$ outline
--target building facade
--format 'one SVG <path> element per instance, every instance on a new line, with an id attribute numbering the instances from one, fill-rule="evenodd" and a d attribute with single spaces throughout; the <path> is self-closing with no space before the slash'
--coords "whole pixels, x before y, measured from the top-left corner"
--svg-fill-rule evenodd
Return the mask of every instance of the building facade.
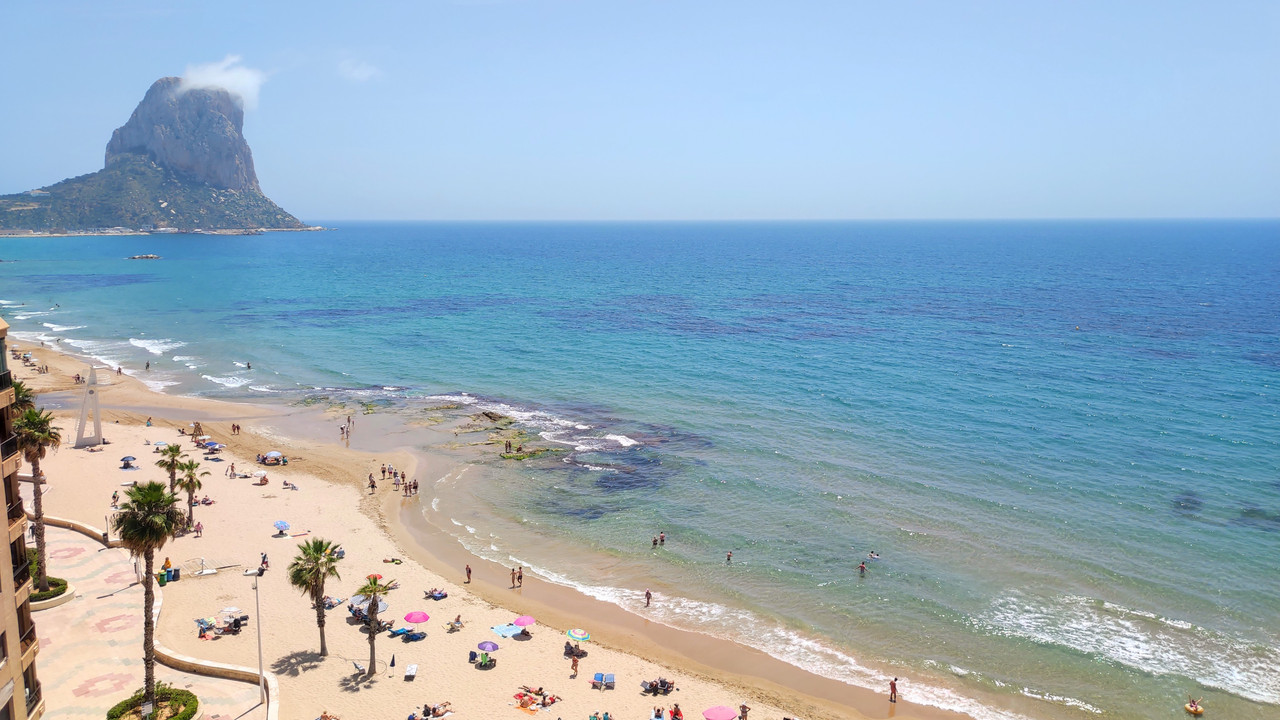
<path id="1" fill-rule="evenodd" d="M 8 325 L 0 318 L 0 474 L 3 478 L 9 553 L 0 552 L 0 720 L 38 719 L 42 716 L 45 706 L 36 672 L 35 660 L 39 647 L 29 601 L 33 586 L 32 573 L 25 540 L 27 522 L 19 489 L 18 476 L 20 457 L 14 432 L 12 407 L 16 399 L 9 365 L 10 355 L 7 346 Z"/>

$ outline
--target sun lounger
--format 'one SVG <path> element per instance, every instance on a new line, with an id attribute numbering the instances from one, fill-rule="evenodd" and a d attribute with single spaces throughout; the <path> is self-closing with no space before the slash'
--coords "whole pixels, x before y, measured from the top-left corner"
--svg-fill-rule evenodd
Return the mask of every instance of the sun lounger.
<path id="1" fill-rule="evenodd" d="M 358 662 L 352 661 L 355 668 L 357 674 L 363 674 L 367 673 L 367 668 Z"/>
<path id="2" fill-rule="evenodd" d="M 410 633 L 412 629 L 405 627 L 390 630 L 389 637 L 398 637 L 406 635 Z"/>
<path id="3" fill-rule="evenodd" d="M 594 674 L 591 684 L 592 689 L 603 689 L 604 683 L 604 674 L 599 672 Z"/>
<path id="4" fill-rule="evenodd" d="M 604 677 L 603 689 L 615 689 L 616 682 L 614 674 L 606 674 Z"/>
<path id="5" fill-rule="evenodd" d="M 404 675 L 404 681 L 411 681 L 415 679 L 418 666 L 417 664 L 411 664 L 406 667 Z"/>
<path id="6" fill-rule="evenodd" d="M 404 642 L 420 641 L 426 638 L 426 632 L 413 632 L 404 635 L 403 638 Z"/>

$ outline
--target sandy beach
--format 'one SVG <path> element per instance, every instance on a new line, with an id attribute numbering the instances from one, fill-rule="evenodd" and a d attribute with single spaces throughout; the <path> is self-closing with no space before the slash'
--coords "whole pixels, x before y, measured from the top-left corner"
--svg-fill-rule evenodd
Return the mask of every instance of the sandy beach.
<path id="1" fill-rule="evenodd" d="M 256 631 L 261 630 L 263 663 L 280 681 L 282 718 L 314 718 L 324 710 L 342 718 L 403 717 L 427 704 L 450 702 L 455 715 L 500 718 L 519 711 L 514 696 L 524 684 L 563 698 L 541 716 L 585 718 L 596 711 L 638 720 L 678 704 L 686 717 L 696 720 L 707 707 L 748 705 L 752 718 L 938 718 L 962 716 L 909 703 L 910 682 L 899 683 L 905 699 L 892 706 L 885 695 L 822 678 L 736 644 L 671 628 L 526 574 L 522 588 L 510 588 L 509 569 L 471 557 L 456 544 L 414 519 L 433 482 L 459 471 L 457 456 L 401 448 L 373 454 L 337 443 L 337 416 L 318 409 L 241 404 L 157 394 L 131 376 L 99 371 L 104 435 L 111 442 L 101 453 L 73 448 L 83 389 L 70 378 L 87 370 L 87 361 L 19 341 L 10 345 L 34 353 L 49 372 L 14 366 L 15 376 L 43 395 L 37 403 L 55 408 L 65 445 L 46 460 L 46 513 L 102 527 L 111 513 L 111 494 L 134 482 L 167 481 L 167 473 L 155 466 L 155 442 L 177 442 L 210 473 L 200 493 L 215 502 L 193 509 L 204 531 L 174 540 L 158 554 L 183 570 L 181 580 L 166 586 L 158 633 L 161 642 L 187 656 L 257 667 Z M 378 671 L 370 678 L 357 673 L 355 664 L 369 661 L 368 637 L 341 604 L 327 615 L 328 657 L 320 658 L 315 614 L 306 598 L 287 582 L 286 568 L 301 541 L 318 536 L 341 544 L 347 553 L 327 594 L 347 599 L 371 572 L 398 583 L 381 617 L 405 628 L 404 614 L 424 610 L 431 619 L 416 626 L 427 638 L 411 643 L 382 633 L 377 640 Z M 252 616 L 246 633 L 200 639 L 193 619 L 214 615 L 231 605 Z M 568 628 L 586 628 L 592 635 L 575 676 L 563 651 Z M 422 494 L 408 499 L 379 474 L 385 462 L 420 480 Z M 228 449 L 209 459 L 184 433 L 193 420 Z M 493 630 L 526 613 L 538 618 L 529 640 L 504 638 Z M 496 667 L 484 671 L 468 663 L 468 653 L 484 640 L 498 643 Z M 640 683 L 660 677 L 676 681 L 679 690 L 658 698 L 641 693 Z M 288 466 L 262 468 L 254 456 L 276 449 L 289 458 Z M 270 559 L 256 598 L 246 571 L 257 569 L 262 552 Z M 616 689 L 592 689 L 595 673 L 614 673 Z M 268 484 L 227 475 L 232 465 L 241 474 L 266 469 Z M 423 597 L 427 588 L 441 588 L 449 594 L 442 601 Z M 460 614 L 466 627 L 451 633 L 444 624 Z M 371 430 L 374 423 L 358 416 L 354 435 Z M 121 469 L 121 456 L 137 456 L 138 469 Z M 366 488 L 369 473 L 379 476 L 376 492 Z M 216 575 L 194 576 L 201 566 L 219 569 Z M 474 582 L 465 583 L 462 567 L 471 564 Z M 417 665 L 416 679 L 403 677 L 408 665 Z M 291 527 L 279 534 L 273 525 L 282 519 Z M 232 422 L 244 427 L 239 435 L 230 434 Z"/>

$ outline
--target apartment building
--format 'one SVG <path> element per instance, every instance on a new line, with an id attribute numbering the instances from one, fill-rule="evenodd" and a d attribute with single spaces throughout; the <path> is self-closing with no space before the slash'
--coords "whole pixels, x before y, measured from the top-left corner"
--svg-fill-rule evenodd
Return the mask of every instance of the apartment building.
<path id="1" fill-rule="evenodd" d="M 45 706 L 36 672 L 35 658 L 39 648 L 29 600 L 34 585 L 25 540 L 27 523 L 19 490 L 18 477 L 20 458 L 13 430 L 12 406 L 15 401 L 7 344 L 8 325 L 0 318 L 0 473 L 3 479 L 9 549 L 8 553 L 0 552 L 0 720 L 38 719 L 42 716 Z"/>

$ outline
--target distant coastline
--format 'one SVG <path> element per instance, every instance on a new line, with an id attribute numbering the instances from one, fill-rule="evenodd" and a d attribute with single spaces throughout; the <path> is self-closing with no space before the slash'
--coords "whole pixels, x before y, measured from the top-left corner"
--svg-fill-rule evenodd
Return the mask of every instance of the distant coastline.
<path id="1" fill-rule="evenodd" d="M 198 229 L 166 229 L 146 230 L 127 228 L 110 228 L 79 231 L 50 232 L 21 229 L 0 229 L 0 237 L 79 237 L 112 236 L 163 235 L 218 235 L 231 236 L 264 234 L 268 232 L 313 232 L 331 230 L 319 225 L 303 227 L 253 228 L 234 228 L 210 230 Z"/>

